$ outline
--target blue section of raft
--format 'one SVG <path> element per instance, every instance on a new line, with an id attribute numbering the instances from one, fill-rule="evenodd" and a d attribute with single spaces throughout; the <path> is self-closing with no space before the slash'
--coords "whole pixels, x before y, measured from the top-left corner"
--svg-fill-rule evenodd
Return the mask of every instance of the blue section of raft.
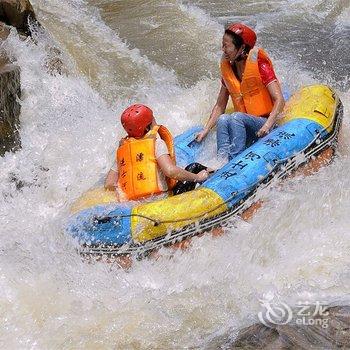
<path id="1" fill-rule="evenodd" d="M 184 133 L 177 136 L 174 139 L 176 158 L 177 165 L 184 168 L 189 164 L 197 161 L 199 154 L 201 154 L 203 150 L 204 142 L 199 143 L 194 140 L 196 136 L 203 128 L 199 126 L 195 126 L 184 132 Z"/>
<path id="2" fill-rule="evenodd" d="M 323 128 L 318 124 L 306 119 L 296 119 L 274 130 L 268 135 L 256 142 L 228 163 L 204 183 L 203 186 L 212 190 L 219 194 L 224 201 L 229 201 L 227 206 L 232 207 L 250 192 L 260 182 L 271 173 L 278 164 L 284 163 L 289 159 L 304 150 L 322 132 Z"/>
<path id="3" fill-rule="evenodd" d="M 92 244 L 113 244 L 122 245 L 131 241 L 130 229 L 131 225 L 130 221 L 132 206 L 117 204 L 117 208 L 115 206 L 96 206 L 82 211 L 76 214 L 72 219 L 68 228 L 71 235 L 81 243 Z"/>

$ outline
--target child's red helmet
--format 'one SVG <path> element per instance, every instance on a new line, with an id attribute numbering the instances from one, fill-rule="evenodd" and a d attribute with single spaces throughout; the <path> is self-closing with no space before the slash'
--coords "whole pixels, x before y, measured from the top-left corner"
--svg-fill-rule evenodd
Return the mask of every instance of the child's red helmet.
<path id="1" fill-rule="evenodd" d="M 253 29 L 246 25 L 241 23 L 233 23 L 235 24 L 231 24 L 226 28 L 230 31 L 241 37 L 243 41 L 243 43 L 249 45 L 250 48 L 253 48 L 256 42 L 257 38 L 256 34 Z"/>
<path id="2" fill-rule="evenodd" d="M 153 119 L 153 113 L 151 109 L 144 105 L 140 104 L 134 104 L 129 107 L 122 113 L 121 118 L 121 122 L 124 128 L 130 137 L 139 138 L 143 137 L 147 131 L 147 127 L 152 123 Z"/>

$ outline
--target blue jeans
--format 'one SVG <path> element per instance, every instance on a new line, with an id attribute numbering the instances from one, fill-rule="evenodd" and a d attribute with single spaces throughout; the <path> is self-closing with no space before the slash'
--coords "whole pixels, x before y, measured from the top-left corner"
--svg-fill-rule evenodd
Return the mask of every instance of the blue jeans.
<path id="1" fill-rule="evenodd" d="M 232 159 L 248 147 L 258 139 L 256 134 L 260 128 L 264 125 L 267 119 L 263 117 L 258 117 L 240 112 L 236 112 L 232 114 L 224 114 L 219 117 L 217 124 L 217 152 L 219 157 L 224 158 Z"/>

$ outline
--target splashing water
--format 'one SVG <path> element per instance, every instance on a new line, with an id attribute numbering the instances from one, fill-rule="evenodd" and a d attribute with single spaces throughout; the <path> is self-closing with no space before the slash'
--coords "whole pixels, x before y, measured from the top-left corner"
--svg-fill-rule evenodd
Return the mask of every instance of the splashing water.
<path id="1" fill-rule="evenodd" d="M 218 1 L 215 6 L 199 0 L 191 2 L 128 1 L 38 0 L 32 2 L 39 18 L 63 53 L 70 76 L 51 76 L 45 71 L 46 40 L 39 36 L 37 46 L 28 40 L 22 43 L 14 32 L 3 45 L 21 68 L 22 99 L 21 126 L 22 149 L 14 154 L 7 153 L 1 160 L 0 202 L 1 238 L 0 254 L 1 318 L 0 343 L 3 348 L 61 349 L 66 348 L 127 348 L 131 349 L 205 347 L 213 337 L 229 331 L 234 335 L 237 330 L 257 320 L 260 299 L 267 295 L 292 305 L 299 300 L 346 301 L 350 290 L 349 257 L 349 168 L 349 68 L 348 17 L 349 7 L 346 2 L 304 1 L 289 3 L 282 0 L 267 4 L 251 1 Z M 244 20 L 258 29 L 260 43 L 272 54 L 279 77 L 292 90 L 307 83 L 322 82 L 337 88 L 344 105 L 344 127 L 338 156 L 333 163 L 315 175 L 291 179 L 263 193 L 265 204 L 250 222 L 238 221 L 224 229 L 229 233 L 217 239 L 206 237 L 193 240 L 193 245 L 188 251 L 171 254 L 166 249 L 158 261 L 138 260 L 128 272 L 107 264 L 87 264 L 76 254 L 74 242 L 62 232 L 72 202 L 104 176 L 110 166 L 116 142 L 123 134 L 117 120 L 120 113 L 130 102 L 142 102 L 151 105 L 159 121 L 168 124 L 174 135 L 206 119 L 215 101 L 220 84 L 217 67 L 220 51 L 222 25 L 231 20 Z M 215 147 L 213 139 L 208 146 Z"/>

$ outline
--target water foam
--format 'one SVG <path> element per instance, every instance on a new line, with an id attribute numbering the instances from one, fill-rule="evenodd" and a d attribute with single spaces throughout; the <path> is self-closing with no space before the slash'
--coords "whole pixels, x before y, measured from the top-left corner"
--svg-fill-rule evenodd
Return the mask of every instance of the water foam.
<path id="1" fill-rule="evenodd" d="M 227 235 L 215 239 L 208 236 L 195 239 L 189 251 L 172 253 L 165 249 L 159 259 L 135 262 L 129 273 L 107 264 L 88 264 L 81 261 L 74 249 L 74 242 L 64 235 L 63 230 L 70 203 L 102 177 L 108 169 L 116 140 L 122 136 L 121 128 L 116 128 L 116 117 L 129 102 L 128 97 L 118 97 L 113 107 L 105 100 L 103 90 L 91 88 L 89 79 L 76 72 L 69 77 L 48 75 L 45 66 L 45 49 L 30 42 L 21 42 L 13 33 L 6 43 L 6 49 L 21 67 L 21 81 L 23 89 L 21 124 L 22 151 L 0 158 L 0 202 L 1 238 L 0 251 L 1 323 L 0 338 L 4 347 L 13 348 L 111 347 L 122 348 L 180 348 L 208 343 L 214 334 L 223 334 L 255 321 L 260 308 L 259 299 L 267 295 L 292 304 L 301 299 L 345 302 L 350 287 L 348 249 L 349 180 L 347 175 L 350 167 L 347 146 L 333 164 L 310 177 L 297 177 L 262 193 L 265 203 L 251 222 L 237 221 L 226 228 Z M 204 120 L 214 102 L 220 82 L 215 79 L 203 78 L 190 88 L 181 87 L 170 73 L 159 85 L 146 80 L 131 98 L 140 99 L 151 105 L 160 121 L 168 124 L 175 133 Z M 298 74 L 300 82 L 314 82 L 314 78 L 295 64 L 285 65 L 277 60 L 278 68 L 295 89 L 298 85 L 293 78 Z M 349 130 L 349 91 L 340 93 L 345 109 L 345 140 Z M 81 16 L 81 0 L 69 3 L 76 11 L 73 16 Z M 35 2 L 43 13 L 48 10 L 44 2 Z M 50 12 L 60 4 L 50 1 Z M 331 85 L 339 84 L 330 80 Z"/>

